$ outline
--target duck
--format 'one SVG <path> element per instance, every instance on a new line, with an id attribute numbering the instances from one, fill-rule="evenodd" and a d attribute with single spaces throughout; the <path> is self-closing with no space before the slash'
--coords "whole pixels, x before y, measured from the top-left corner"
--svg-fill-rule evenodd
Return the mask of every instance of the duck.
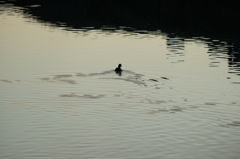
<path id="1" fill-rule="evenodd" d="M 116 67 L 115 72 L 121 72 L 123 70 L 121 69 L 122 65 L 120 63 L 117 68 Z"/>

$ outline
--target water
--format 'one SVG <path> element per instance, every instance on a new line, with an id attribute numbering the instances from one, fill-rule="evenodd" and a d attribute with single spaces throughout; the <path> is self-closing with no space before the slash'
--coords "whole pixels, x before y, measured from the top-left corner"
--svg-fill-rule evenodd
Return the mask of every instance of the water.
<path id="1" fill-rule="evenodd" d="M 141 31 L 129 32 L 122 29 L 94 29 L 90 28 L 74 29 L 63 27 L 59 28 L 47 23 L 41 23 L 23 14 L 20 8 L 9 5 L 1 5 L 0 18 L 0 52 L 1 56 L 0 73 L 0 158 L 4 159 L 23 158 L 54 158 L 58 159 L 75 158 L 162 158 L 192 158 L 240 158 L 240 142 L 239 138 L 240 122 L 240 78 L 239 62 L 232 51 L 235 45 L 224 41 L 202 37 L 193 37 L 187 39 L 159 31 Z M 120 76 L 113 71 L 121 62 L 123 71 Z"/>

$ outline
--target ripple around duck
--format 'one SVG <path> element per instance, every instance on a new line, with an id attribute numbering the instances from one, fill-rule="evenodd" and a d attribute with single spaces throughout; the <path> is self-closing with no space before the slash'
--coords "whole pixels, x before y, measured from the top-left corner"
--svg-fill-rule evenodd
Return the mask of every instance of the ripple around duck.
<path id="1" fill-rule="evenodd" d="M 69 74 L 62 74 L 58 75 L 54 75 L 53 79 L 57 79 L 66 78 L 73 77 L 73 75 Z"/>
<path id="2" fill-rule="evenodd" d="M 190 110 L 198 108 L 200 106 L 169 106 L 167 107 L 160 107 L 160 108 L 149 111 L 148 112 L 149 114 L 164 113 L 177 113 L 181 112 L 190 111 Z"/>
<path id="3" fill-rule="evenodd" d="M 12 83 L 12 81 L 3 79 L 0 79 L 1 82 L 10 83 Z"/>
<path id="4" fill-rule="evenodd" d="M 81 98 L 86 98 L 93 99 L 97 99 L 105 97 L 105 95 L 96 95 L 84 94 L 82 95 L 74 93 L 69 93 L 71 94 L 63 94 L 58 96 L 62 97 L 66 97 Z"/>
<path id="5" fill-rule="evenodd" d="M 144 75 L 136 73 L 132 71 L 126 70 L 122 71 L 122 73 L 120 77 L 119 75 L 116 77 L 117 74 L 112 70 L 108 71 L 106 71 L 99 73 L 92 73 L 86 74 L 80 73 L 72 74 L 68 74 L 50 75 L 54 77 L 45 77 L 37 78 L 40 80 L 44 82 L 63 82 L 71 84 L 77 84 L 78 82 L 77 83 L 78 78 L 75 77 L 96 77 L 100 79 L 105 79 L 120 80 L 128 82 L 131 82 L 140 85 L 146 86 L 146 82 L 144 82 L 148 79 L 143 79 Z M 158 82 L 158 80 L 156 79 L 150 79 L 148 80 Z M 163 79 L 168 79 L 164 77 L 163 77 Z"/>
<path id="6" fill-rule="evenodd" d="M 58 84 L 58 87 L 54 94 L 57 94 L 58 91 L 63 93 L 56 95 L 61 98 L 55 98 L 60 101 L 62 105 L 68 106 L 69 105 L 73 106 L 82 105 L 93 105 L 93 104 L 110 106 L 111 105 L 115 105 L 114 107 L 120 110 L 132 107 L 136 107 L 136 103 L 139 103 L 141 105 L 138 110 L 134 111 L 145 111 L 141 107 L 149 104 L 158 106 L 171 103 L 169 93 L 163 91 L 170 89 L 162 84 L 162 82 L 167 82 L 168 78 L 164 77 L 148 77 L 142 74 L 137 73 L 128 70 L 124 70 L 121 76 L 117 75 L 114 70 L 111 70 L 98 73 L 91 73 L 87 74 L 79 73 L 65 74 L 49 75 L 46 77 L 37 78 L 44 83 L 54 83 Z M 64 84 L 70 84 L 74 86 L 70 87 Z M 159 97 L 159 93 L 162 92 L 160 100 Z M 99 110 L 98 114 L 104 113 Z M 49 92 L 45 92 L 44 94 L 49 94 Z M 55 85 L 52 85 L 54 90 Z M 156 89 L 160 91 L 156 92 Z"/>

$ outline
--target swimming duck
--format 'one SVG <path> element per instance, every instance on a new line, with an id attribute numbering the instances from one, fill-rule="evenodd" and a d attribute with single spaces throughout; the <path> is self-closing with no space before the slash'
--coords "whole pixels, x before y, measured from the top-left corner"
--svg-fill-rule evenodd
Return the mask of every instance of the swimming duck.
<path id="1" fill-rule="evenodd" d="M 122 65 L 120 63 L 117 68 L 114 70 L 117 72 L 121 72 L 123 70 L 121 69 Z"/>

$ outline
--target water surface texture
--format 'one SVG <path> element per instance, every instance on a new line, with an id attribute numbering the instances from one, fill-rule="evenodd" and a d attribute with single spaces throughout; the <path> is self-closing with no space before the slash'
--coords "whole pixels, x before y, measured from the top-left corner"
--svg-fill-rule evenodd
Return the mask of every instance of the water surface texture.
<path id="1" fill-rule="evenodd" d="M 140 30 L 128 31 L 128 27 L 94 29 L 90 26 L 77 29 L 66 27 L 57 27 L 53 24 L 40 22 L 33 18 L 23 14 L 23 8 L 3 3 L 0 7 L 0 130 L 0 159 L 31 159 L 35 158 L 54 159 L 82 158 L 109 159 L 171 159 L 175 158 L 188 159 L 216 158 L 221 159 L 238 159 L 240 154 L 240 68 L 239 55 L 235 52 L 234 43 L 206 37 L 192 37 L 187 39 L 170 33 L 165 33 L 160 30 L 152 31 Z M 123 66 L 122 74 L 116 74 L 114 70 L 120 62 Z"/>

